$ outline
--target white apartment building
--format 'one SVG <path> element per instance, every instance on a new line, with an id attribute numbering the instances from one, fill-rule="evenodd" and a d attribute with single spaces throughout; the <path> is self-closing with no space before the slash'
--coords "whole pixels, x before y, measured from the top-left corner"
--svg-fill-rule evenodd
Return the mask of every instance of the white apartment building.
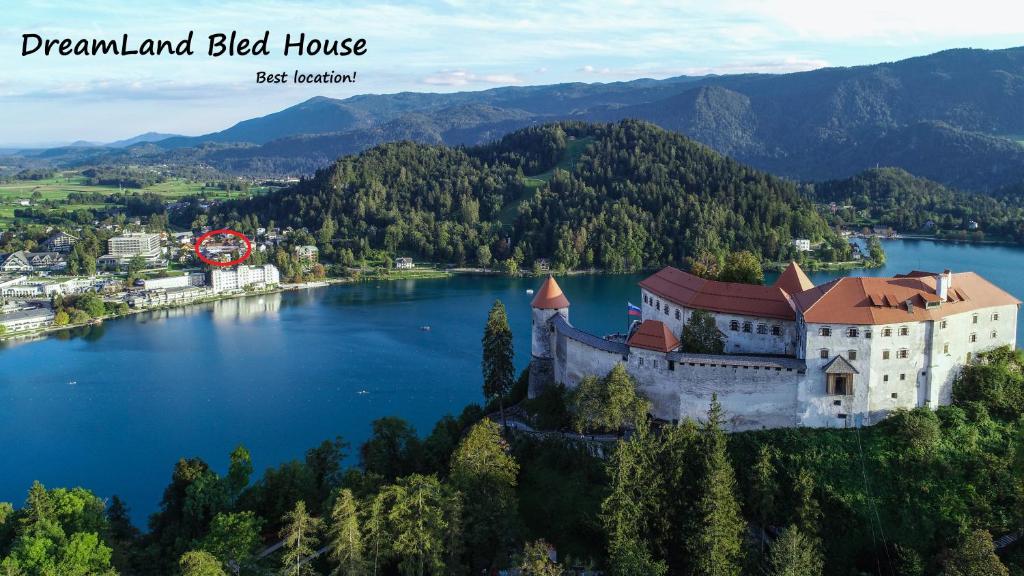
<path id="1" fill-rule="evenodd" d="M 253 266 L 239 265 L 233 269 L 217 268 L 211 271 L 209 284 L 215 293 L 219 293 L 243 290 L 248 287 L 259 289 L 271 287 L 280 283 L 280 275 L 276 266 L 269 264 L 259 266 Z"/>
<path id="2" fill-rule="evenodd" d="M 161 256 L 160 235 L 148 233 L 128 233 L 108 239 L 108 251 L 109 255 L 119 260 L 126 260 L 136 256 L 141 256 L 148 260 L 155 260 Z"/>

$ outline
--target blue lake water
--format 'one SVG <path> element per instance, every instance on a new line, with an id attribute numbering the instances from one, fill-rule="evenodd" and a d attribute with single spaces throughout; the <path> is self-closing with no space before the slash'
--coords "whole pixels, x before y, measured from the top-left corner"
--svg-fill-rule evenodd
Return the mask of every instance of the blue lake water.
<path id="1" fill-rule="evenodd" d="M 197 455 L 224 471 L 228 453 L 241 442 L 251 450 L 257 471 L 303 455 L 306 449 L 339 434 L 356 446 L 367 436 L 371 420 L 393 414 L 409 420 L 425 435 L 444 413 L 458 413 L 467 403 L 480 401 L 480 337 L 489 307 L 496 298 L 506 303 L 515 339 L 517 365 L 524 368 L 529 358 L 529 288 L 535 288 L 539 280 L 489 277 L 459 277 L 443 280 L 403 281 L 341 286 L 234 300 L 107 321 L 103 326 L 0 347 L 0 501 L 22 502 L 33 479 L 50 486 L 86 486 L 103 497 L 118 494 L 127 500 L 139 525 L 157 506 L 177 458 Z M 1009 246 L 956 244 L 906 240 L 886 242 L 887 267 L 855 274 L 887 275 L 911 270 L 974 270 L 1019 297 L 1024 297 L 1024 249 Z M 571 321 L 598 334 L 624 330 L 626 300 L 638 301 L 637 276 L 570 276 L 558 279 L 571 302 Z M 814 273 L 811 278 L 818 284 L 838 274 Z"/>

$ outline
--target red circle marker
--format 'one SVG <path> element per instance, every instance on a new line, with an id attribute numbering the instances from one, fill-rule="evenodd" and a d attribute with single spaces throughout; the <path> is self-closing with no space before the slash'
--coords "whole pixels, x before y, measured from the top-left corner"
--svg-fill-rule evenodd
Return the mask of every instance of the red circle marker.
<path id="1" fill-rule="evenodd" d="M 251 254 L 252 249 L 250 240 L 243 233 L 228 229 L 221 229 L 208 232 L 200 236 L 196 241 L 194 248 L 195 253 L 201 261 L 213 266 L 225 267 L 239 264 L 246 260 Z M 226 262 L 221 262 L 215 261 L 203 255 L 200 250 L 201 244 L 207 239 L 214 235 L 225 234 L 238 237 L 244 242 L 246 249 L 243 255 L 237 259 Z"/>

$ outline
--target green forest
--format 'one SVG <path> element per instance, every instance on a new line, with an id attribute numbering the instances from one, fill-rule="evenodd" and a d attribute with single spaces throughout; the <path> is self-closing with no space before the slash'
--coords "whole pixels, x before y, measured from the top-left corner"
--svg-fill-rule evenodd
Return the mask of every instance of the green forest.
<path id="1" fill-rule="evenodd" d="M 245 200 L 226 202 L 213 209 L 210 222 L 246 231 L 273 220 L 278 226 L 308 229 L 317 239 L 321 255 L 334 262 L 375 249 L 432 261 L 516 270 L 544 257 L 558 270 L 599 269 L 611 272 L 635 271 L 670 264 L 685 265 L 702 254 L 719 255 L 747 249 L 765 260 L 779 261 L 794 257 L 791 239 L 803 238 L 835 244 L 843 243 L 793 183 L 747 167 L 685 137 L 640 121 L 627 121 L 606 125 L 566 122 L 522 129 L 489 146 L 454 148 L 402 142 L 378 146 L 356 156 L 347 156 L 292 188 Z"/>
<path id="2" fill-rule="evenodd" d="M 1009 189 L 991 195 L 957 191 L 926 179 L 916 177 L 899 168 L 880 168 L 869 170 L 848 179 L 830 181 L 808 185 L 808 192 L 816 201 L 826 203 L 835 202 L 840 208 L 834 218 L 834 224 L 842 226 L 887 226 L 904 233 L 927 234 L 949 239 L 978 240 L 987 239 L 1020 242 L 1024 241 L 1024 199 L 1019 190 Z M 970 222 L 976 222 L 977 228 L 972 230 Z"/>
<path id="3" fill-rule="evenodd" d="M 373 421 L 371 437 L 349 459 L 350 447 L 342 438 L 327 439 L 298 458 L 255 476 L 249 451 L 240 446 L 231 453 L 228 470 L 216 471 L 200 458 L 182 458 L 175 465 L 159 506 L 142 532 L 130 523 L 127 504 L 115 496 L 105 500 L 83 488 L 32 486 L 20 507 L 0 502 L 0 573 L 5 576 L 168 575 L 459 575 L 517 567 L 523 575 L 561 575 L 589 569 L 612 575 L 924 576 L 1024 575 L 1024 540 L 997 547 L 1024 527 L 1024 352 L 1000 348 L 979 357 L 956 381 L 952 406 L 896 412 L 876 426 L 862 429 L 784 429 L 725 434 L 727 415 L 713 398 L 705 419 L 669 424 L 651 421 L 646 400 L 621 365 L 602 378 L 588 378 L 573 393 L 551 386 L 537 398 L 526 400 L 526 373 L 513 379 L 511 337 L 503 305 L 494 305 L 482 338 L 482 390 L 488 403 L 441 419 L 424 439 L 406 421 L 390 417 Z M 513 405 L 541 432 L 504 431 L 498 422 Z M 586 434 L 618 432 L 618 440 L 593 440 L 566 430 L 571 426 Z"/>

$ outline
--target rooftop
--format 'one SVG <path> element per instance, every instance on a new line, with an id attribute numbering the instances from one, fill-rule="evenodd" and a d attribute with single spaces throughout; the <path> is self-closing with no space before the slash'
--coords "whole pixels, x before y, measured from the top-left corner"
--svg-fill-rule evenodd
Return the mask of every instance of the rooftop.
<path id="1" fill-rule="evenodd" d="M 628 343 L 629 347 L 636 347 L 661 352 L 669 352 L 673 351 L 679 347 L 680 343 L 678 339 L 668 328 L 663 322 L 655 320 L 644 320 L 637 329 L 630 337 Z"/>
<path id="2" fill-rule="evenodd" d="M 690 308 L 742 315 L 775 318 L 787 320 L 795 320 L 795 312 L 789 300 L 788 293 L 777 285 L 769 286 L 723 282 L 705 279 L 672 267 L 667 267 L 641 281 L 640 286 L 667 300 Z"/>
<path id="3" fill-rule="evenodd" d="M 549 276 L 541 286 L 531 304 L 531 308 L 546 309 L 559 309 L 569 307 L 569 302 L 562 290 L 553 277 Z"/>

